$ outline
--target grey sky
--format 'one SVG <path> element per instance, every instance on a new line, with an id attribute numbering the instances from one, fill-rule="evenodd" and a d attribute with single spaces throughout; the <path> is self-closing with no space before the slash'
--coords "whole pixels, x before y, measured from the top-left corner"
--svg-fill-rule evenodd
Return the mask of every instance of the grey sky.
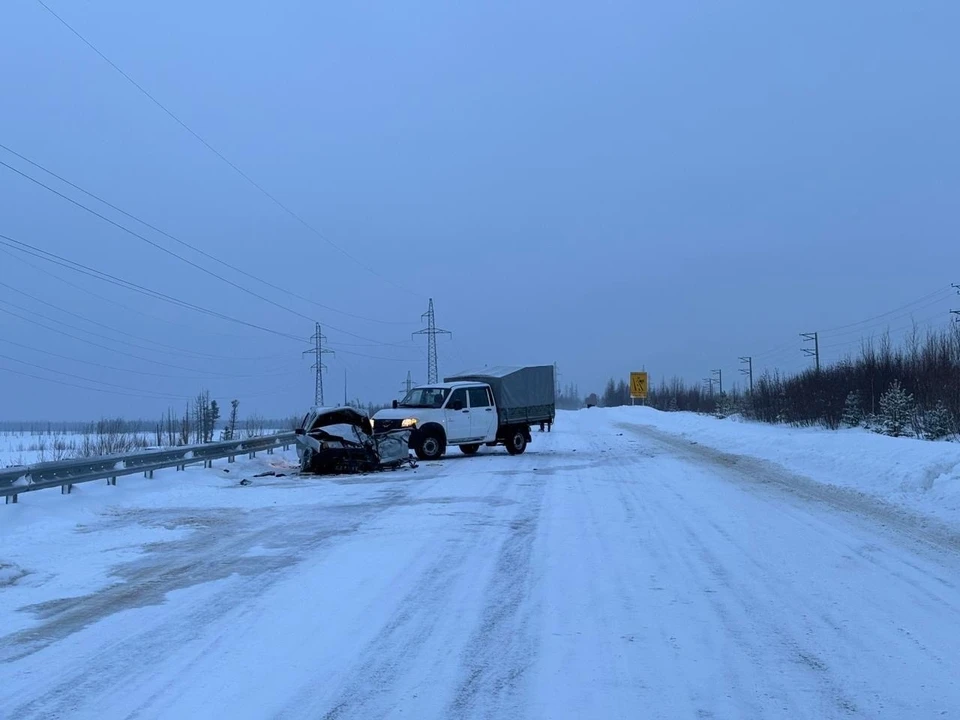
<path id="1" fill-rule="evenodd" d="M 47 0 L 52 8 L 191 127 L 315 227 L 379 274 L 374 276 L 296 223 L 161 112 L 33 0 L 11 0 L 0 11 L 0 142 L 166 231 L 259 276 L 349 313 L 404 324 L 388 325 L 329 313 L 246 279 L 187 251 L 189 258 L 326 325 L 326 334 L 339 353 L 328 361 L 328 399 L 342 399 L 345 366 L 352 396 L 381 402 L 393 398 L 408 370 L 425 379 L 424 343 L 409 341 L 430 296 L 436 299 L 439 324 L 456 334 L 440 343 L 441 373 L 468 365 L 555 362 L 585 394 L 643 364 L 655 375 L 699 379 L 718 366 L 733 376 L 738 355 L 768 353 L 765 364 L 791 370 L 804 366 L 796 333 L 844 325 L 886 312 L 959 281 L 956 199 L 960 184 L 960 101 L 956 88 L 960 7 L 955 2 L 485 3 L 144 2 Z M 127 388 L 177 397 L 207 386 L 220 401 L 239 396 L 244 410 L 276 415 L 301 411 L 312 399 L 309 363 L 297 342 L 172 307 L 28 258 L 41 272 L 0 252 L 0 281 L 112 328 L 93 326 L 0 286 L 0 311 L 16 304 L 75 326 L 56 326 L 98 343 L 167 363 L 163 366 L 108 352 L 1 312 L 1 355 Z M 242 293 L 157 251 L 0 167 L 0 233 L 213 310 L 306 338 L 309 322 Z M 145 399 L 81 390 L 10 374 L 10 369 L 83 385 L 81 381 L 0 358 L 3 418 L 83 418 L 107 414 L 154 416 L 180 399 Z M 914 307 L 917 319 L 942 324 L 952 301 L 945 291 Z M 150 340 L 219 359 L 133 348 L 92 336 L 91 331 L 149 347 Z M 860 336 L 858 328 L 825 344 L 827 360 Z M 116 220 L 179 252 L 174 244 L 106 210 Z M 40 173 L 0 149 L 0 159 L 48 182 Z M 109 303 L 60 282 L 46 270 L 116 302 Z M 79 361 L 155 373 L 139 375 Z M 894 330 L 910 320 L 892 315 Z"/>

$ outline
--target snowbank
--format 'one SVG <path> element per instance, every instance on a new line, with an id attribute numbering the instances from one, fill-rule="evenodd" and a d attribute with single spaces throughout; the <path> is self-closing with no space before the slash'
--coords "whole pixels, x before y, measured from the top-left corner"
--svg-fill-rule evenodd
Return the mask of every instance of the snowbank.
<path id="1" fill-rule="evenodd" d="M 662 431 L 684 437 L 724 452 L 771 461 L 818 482 L 850 488 L 882 499 L 910 510 L 932 516 L 960 527 L 960 444 L 887 437 L 862 429 L 829 430 L 776 426 L 733 418 L 723 420 L 691 413 L 664 413 L 645 407 L 597 409 L 618 421 L 652 426 Z"/>

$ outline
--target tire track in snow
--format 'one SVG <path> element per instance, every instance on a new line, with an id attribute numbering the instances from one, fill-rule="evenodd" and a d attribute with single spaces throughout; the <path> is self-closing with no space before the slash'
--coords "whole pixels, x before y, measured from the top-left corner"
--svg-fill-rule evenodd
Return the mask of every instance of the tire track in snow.
<path id="1" fill-rule="evenodd" d="M 115 691 L 116 677 L 123 676 L 130 683 L 137 675 L 150 673 L 150 668 L 162 662 L 173 650 L 201 640 L 204 628 L 228 613 L 235 613 L 241 621 L 255 599 L 307 556 L 316 559 L 318 553 L 357 532 L 394 507 L 417 501 L 410 497 L 411 487 L 402 487 L 370 499 L 368 503 L 290 508 L 278 513 L 267 524 L 247 527 L 212 526 L 199 528 L 184 539 L 154 545 L 146 558 L 120 566 L 120 574 L 128 575 L 127 581 L 82 598 L 65 601 L 62 612 L 51 606 L 51 617 L 45 624 L 0 639 L 0 661 L 22 659 L 117 612 L 146 605 L 162 604 L 170 591 L 225 578 L 229 584 L 217 593 L 217 600 L 184 607 L 173 622 L 165 622 L 98 647 L 81 666 L 68 668 L 53 686 L 44 678 L 37 678 L 44 691 L 10 710 L 13 718 L 45 718 L 74 712 L 89 697 Z M 243 556 L 251 547 L 269 546 L 285 538 L 295 558 L 268 556 L 255 558 L 257 570 L 227 579 L 246 562 Z M 216 648 L 217 638 L 201 641 L 191 664 L 199 663 Z M 418 495 L 428 492 L 443 479 L 435 476 L 412 488 Z M 172 676 L 151 698 L 162 698 L 180 679 Z M 144 516 L 169 515 L 177 511 L 148 512 Z"/>
<path id="2" fill-rule="evenodd" d="M 529 472 L 526 484 L 529 488 L 522 506 L 509 525 L 509 531 L 499 548 L 493 573 L 484 590 L 483 604 L 478 623 L 460 655 L 460 677 L 443 717 L 455 719 L 480 718 L 499 718 L 522 715 L 520 709 L 526 704 L 525 675 L 536 658 L 537 644 L 532 624 L 537 612 L 534 590 L 537 579 L 531 561 L 539 526 L 545 488 L 551 474 Z M 537 459 L 539 464 L 557 460 L 546 455 Z M 527 458 L 518 470 L 530 469 L 531 458 Z"/>
<path id="3" fill-rule="evenodd" d="M 494 517 L 458 510 L 457 516 L 480 515 L 484 521 L 473 524 L 481 529 L 436 540 L 435 544 L 442 548 L 422 571 L 415 585 L 403 596 L 396 600 L 396 606 L 390 617 L 377 634 L 363 649 L 347 674 L 352 680 L 338 690 L 332 701 L 314 687 L 303 688 L 281 713 L 282 718 L 322 718 L 326 720 L 377 717 L 387 715 L 404 691 L 411 692 L 410 669 L 429 643 L 435 643 L 438 627 L 449 620 L 453 592 L 471 567 L 470 556 L 490 546 L 499 530 L 496 517 L 511 510 L 518 501 L 502 499 L 511 483 L 508 478 L 491 476 L 494 486 L 464 500 L 471 502 L 486 502 Z"/>
<path id="4" fill-rule="evenodd" d="M 679 555 L 694 581 L 703 587 L 716 613 L 735 632 L 739 632 L 756 663 L 780 669 L 781 678 L 769 677 L 764 684 L 790 717 L 876 717 L 884 710 L 916 716 L 943 705 L 945 698 L 924 700 L 925 712 L 905 702 L 895 690 L 875 681 L 867 657 L 886 658 L 909 642 L 916 649 L 905 653 L 941 679 L 951 672 L 944 655 L 904 628 L 920 621 L 919 628 L 928 628 L 932 618 L 960 617 L 960 605 L 943 590 L 951 585 L 941 575 L 953 556 L 939 543 L 932 543 L 925 527 L 915 537 L 911 523 L 872 527 L 858 512 L 860 499 L 841 491 L 839 504 L 829 486 L 821 496 L 818 484 L 763 464 L 757 477 L 758 464 L 726 456 L 718 463 L 709 462 L 713 451 L 682 452 L 676 465 L 689 468 L 690 483 L 676 483 L 677 472 L 660 478 L 661 497 L 674 499 L 659 508 L 667 520 L 682 531 L 685 546 L 694 552 Z M 813 577 L 804 577 L 804 568 L 825 565 L 829 584 L 818 585 Z M 863 593 L 864 581 L 873 577 L 883 578 L 883 593 Z M 884 509 L 866 498 L 866 518 L 885 518 Z M 837 559 L 848 564 L 848 572 L 830 570 Z M 715 504 L 721 496 L 734 503 L 723 510 Z M 677 442 L 661 443 L 659 432 L 650 439 L 670 449 Z M 756 531 L 743 524 L 763 518 Z M 810 564 L 809 552 L 815 552 L 822 562 Z M 767 544 L 780 552 L 774 555 L 762 552 Z M 892 544 L 879 539 L 893 533 Z M 739 521 L 737 511 L 748 511 Z M 897 537 L 907 527 L 907 537 Z M 931 565 L 918 558 L 932 558 Z"/>

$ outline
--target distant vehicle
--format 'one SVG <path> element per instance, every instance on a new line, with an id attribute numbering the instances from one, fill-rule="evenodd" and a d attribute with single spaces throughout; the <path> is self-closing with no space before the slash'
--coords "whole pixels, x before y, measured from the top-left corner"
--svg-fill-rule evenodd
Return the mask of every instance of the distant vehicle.
<path id="1" fill-rule="evenodd" d="M 371 420 L 366 414 L 351 407 L 330 408 L 318 407 L 307 413 L 296 430 L 297 450 L 302 472 L 318 474 L 340 474 L 365 472 L 398 467 L 410 461 L 409 448 L 410 430 L 396 430 L 373 435 Z"/>
<path id="2" fill-rule="evenodd" d="M 530 425 L 553 422 L 555 417 L 555 390 L 553 365 L 518 367 L 495 367 L 448 377 L 441 383 L 413 388 L 402 401 L 394 403 L 394 408 L 380 411 L 373 416 L 374 435 L 404 429 L 410 430 L 410 447 L 421 460 L 436 460 L 444 455 L 449 445 L 457 445 L 464 454 L 473 455 L 483 446 L 504 445 L 509 453 L 514 455 L 523 453 L 531 439 Z"/>
<path id="3" fill-rule="evenodd" d="M 597 406 L 599 403 L 599 399 L 596 393 L 591 393 L 587 398 L 585 402 L 586 407 L 589 408 Z"/>

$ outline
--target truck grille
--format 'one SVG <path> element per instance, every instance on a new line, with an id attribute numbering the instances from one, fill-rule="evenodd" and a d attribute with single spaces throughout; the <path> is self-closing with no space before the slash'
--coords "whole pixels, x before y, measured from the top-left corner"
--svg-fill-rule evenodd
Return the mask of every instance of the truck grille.
<path id="1" fill-rule="evenodd" d="M 401 429 L 402 421 L 401 419 L 378 419 L 373 421 L 373 429 L 375 433 L 392 431 Z"/>

